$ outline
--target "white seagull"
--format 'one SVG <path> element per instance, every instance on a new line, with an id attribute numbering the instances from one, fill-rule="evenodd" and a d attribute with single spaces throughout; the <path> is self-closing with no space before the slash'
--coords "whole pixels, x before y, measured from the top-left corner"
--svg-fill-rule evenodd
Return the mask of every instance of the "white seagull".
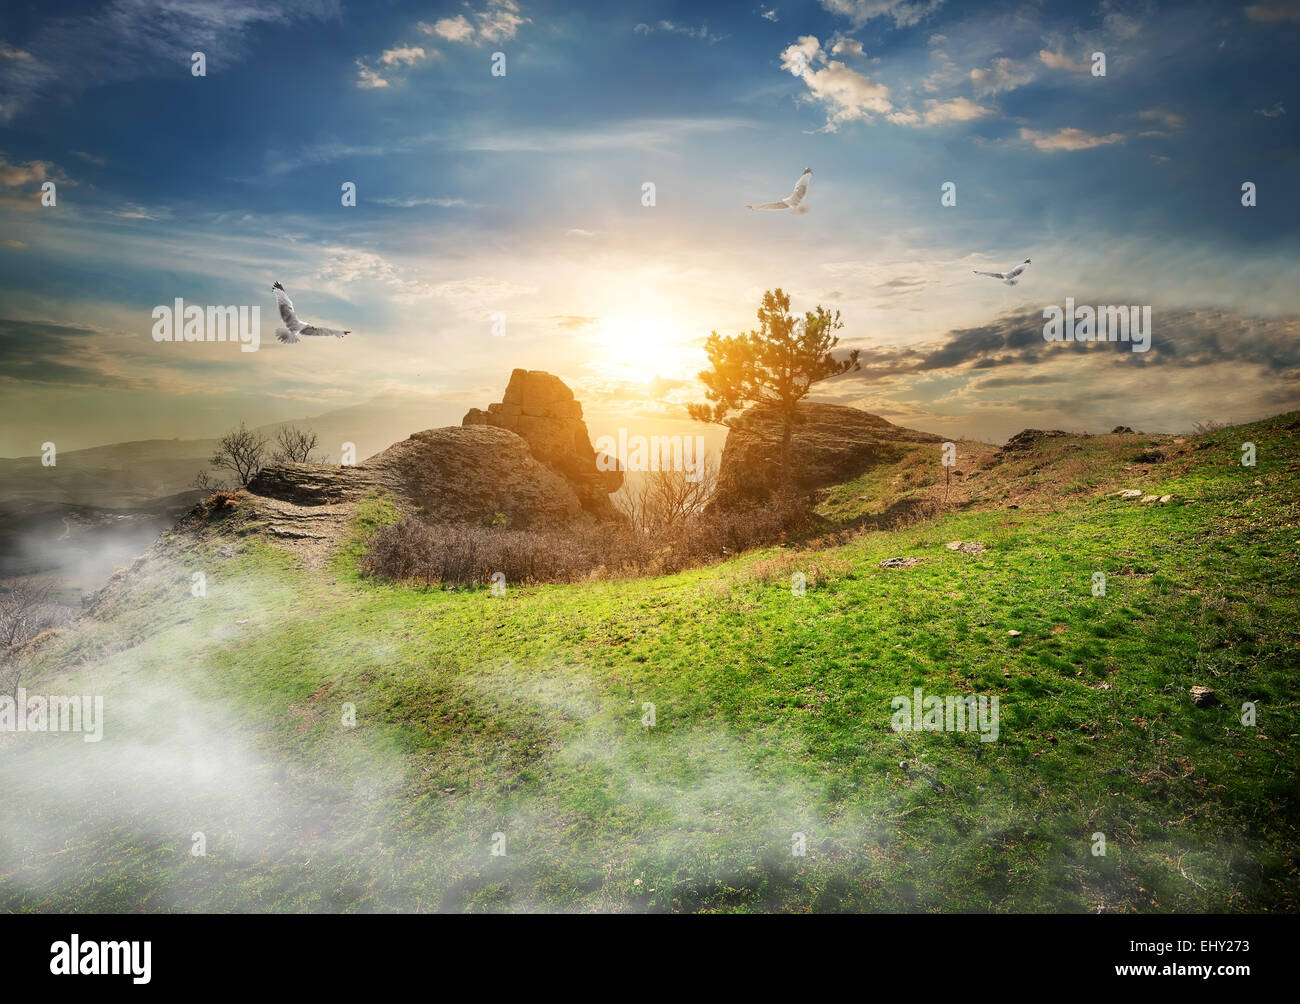
<path id="1" fill-rule="evenodd" d="M 974 274 L 998 279 L 1010 286 L 1016 285 L 1018 280 L 1017 277 L 1021 275 L 1029 264 L 1031 264 L 1031 259 L 1027 259 L 1020 264 L 1004 273 L 1000 272 L 990 272 L 973 270 Z"/>
<path id="2" fill-rule="evenodd" d="M 810 168 L 805 168 L 797 182 L 792 193 L 785 200 L 754 205 L 747 205 L 746 208 L 753 210 L 792 210 L 798 214 L 807 213 L 807 207 L 802 205 L 803 201 L 806 196 L 808 187 L 812 172 Z"/>
<path id="3" fill-rule="evenodd" d="M 350 329 L 346 330 L 309 325 L 297 317 L 293 304 L 280 282 L 275 281 L 272 288 L 278 305 L 280 315 L 286 327 L 277 328 L 275 332 L 277 339 L 284 343 L 296 343 L 300 341 L 299 336 L 316 337 L 330 336 L 341 338 L 351 333 Z"/>

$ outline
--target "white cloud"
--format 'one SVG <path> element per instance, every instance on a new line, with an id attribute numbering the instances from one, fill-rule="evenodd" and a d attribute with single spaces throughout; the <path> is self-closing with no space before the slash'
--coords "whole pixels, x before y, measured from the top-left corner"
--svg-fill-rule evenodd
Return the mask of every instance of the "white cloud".
<path id="1" fill-rule="evenodd" d="M 127 203 L 118 210 L 110 211 L 110 215 L 124 219 L 157 221 L 171 218 L 171 210 L 163 209 L 150 209 L 134 204 Z"/>
<path id="2" fill-rule="evenodd" d="M 522 24 L 530 23 L 530 19 L 523 17 L 518 4 L 512 0 L 489 0 L 480 11 L 470 10 L 468 16 L 461 14 L 452 17 L 439 19 L 432 24 L 420 22 L 416 25 L 422 32 L 440 37 L 451 42 L 476 45 L 484 43 L 497 43 L 514 38 Z"/>
<path id="3" fill-rule="evenodd" d="M 436 206 L 445 208 L 456 207 L 465 207 L 471 205 L 466 200 L 457 198 L 417 197 L 399 198 L 384 197 L 371 200 L 379 204 L 401 208 L 409 208 L 427 206 Z"/>
<path id="4" fill-rule="evenodd" d="M 449 41 L 458 42 L 466 42 L 472 39 L 475 30 L 465 15 L 458 15 L 452 18 L 444 18 L 437 21 L 430 27 L 421 23 L 420 28 L 428 33 L 435 34 Z"/>
<path id="5" fill-rule="evenodd" d="M 1033 80 L 1035 75 L 1032 69 L 1009 58 L 1001 57 L 993 60 L 989 68 L 976 68 L 969 71 L 974 93 L 978 97 L 993 95 L 1012 90 Z"/>
<path id="6" fill-rule="evenodd" d="M 766 9 L 761 12 L 760 16 L 764 19 L 772 22 L 776 22 L 779 20 L 776 9 Z"/>
<path id="7" fill-rule="evenodd" d="M 1113 133 L 1103 136 L 1091 134 L 1083 130 L 1075 128 L 1064 128 L 1052 134 L 1021 127 L 1019 135 L 1022 141 L 1030 143 L 1039 150 L 1045 152 L 1078 151 L 1124 142 L 1125 136 L 1121 133 Z"/>
<path id="8" fill-rule="evenodd" d="M 403 44 L 384 50 L 377 61 L 389 70 L 382 72 L 369 66 L 361 59 L 355 60 L 358 69 L 357 86 L 363 89 L 379 89 L 388 88 L 394 80 L 400 83 L 402 78 L 392 75 L 391 71 L 399 71 L 442 56 L 437 50 L 427 50 L 421 46 Z"/>
<path id="9" fill-rule="evenodd" d="M 1185 123 L 1184 118 L 1178 114 L 1162 108 L 1142 109 L 1138 114 L 1142 120 L 1162 122 L 1167 128 L 1181 128 Z"/>
<path id="10" fill-rule="evenodd" d="M 993 110 L 963 97 L 957 97 L 947 101 L 927 100 L 925 104 L 927 109 L 921 118 L 926 126 L 969 121 L 991 114 Z"/>
<path id="11" fill-rule="evenodd" d="M 7 187 L 15 187 L 32 182 L 42 182 L 53 177 L 51 163 L 43 161 L 32 161 L 21 164 L 11 163 L 0 153 L 0 185 Z"/>
<path id="12" fill-rule="evenodd" d="M 860 41 L 846 36 L 837 35 L 832 39 L 831 54 L 836 55 L 846 54 L 859 57 L 865 57 L 863 45 Z"/>
<path id="13" fill-rule="evenodd" d="M 652 25 L 641 22 L 634 27 L 634 31 L 639 34 L 648 35 L 658 32 L 672 33 L 698 39 L 710 44 L 714 44 L 729 36 L 712 34 L 705 23 L 696 29 L 667 20 L 661 20 Z"/>
<path id="14" fill-rule="evenodd" d="M 887 115 L 894 111 L 888 87 L 849 67 L 840 61 L 828 60 L 817 38 L 810 35 L 801 37 L 781 53 L 781 67 L 804 80 L 812 98 L 824 106 L 828 115 L 824 131 L 833 132 L 842 124 L 855 121 L 871 121 L 876 115 Z"/>
<path id="15" fill-rule="evenodd" d="M 741 119 L 717 118 L 677 118 L 632 120 L 603 127 L 586 129 L 515 130 L 500 134 L 483 135 L 466 140 L 463 149 L 479 151 L 514 152 L 544 152 L 567 153 L 590 150 L 639 148 L 650 149 L 667 149 L 695 134 L 715 135 L 724 131 L 752 127 L 757 123 Z"/>
<path id="16" fill-rule="evenodd" d="M 356 62 L 358 72 L 357 87 L 364 89 L 373 89 L 386 88 L 390 86 L 389 81 L 367 66 L 359 58 Z"/>
<path id="17" fill-rule="evenodd" d="M 424 48 L 415 46 L 401 46 L 386 50 L 381 55 L 379 61 L 386 66 L 394 66 L 413 65 L 424 60 L 429 57 Z"/>
<path id="18" fill-rule="evenodd" d="M 1286 108 L 1279 102 L 1268 108 L 1256 109 L 1254 114 L 1270 118 L 1282 116 L 1287 114 Z"/>
<path id="19" fill-rule="evenodd" d="M 1083 74 L 1091 72 L 1091 64 L 1083 60 L 1074 60 L 1059 51 L 1041 50 L 1038 55 L 1041 62 L 1050 69 L 1066 71 Z"/>
<path id="20" fill-rule="evenodd" d="M 1146 19 L 1150 14 L 1150 10 L 1121 10 L 1116 8 L 1112 0 L 1102 0 L 1100 7 L 1103 17 L 1103 28 L 1110 37 L 1120 40 L 1130 40 L 1140 33 Z"/>
<path id="21" fill-rule="evenodd" d="M 847 17 L 857 28 L 876 18 L 891 18 L 897 27 L 907 27 L 915 24 L 942 6 L 943 0 L 820 0 L 822 7 L 831 13 Z"/>
<path id="22" fill-rule="evenodd" d="M 506 280 L 482 276 L 474 276 L 440 283 L 430 286 L 430 295 L 452 301 L 454 305 L 461 309 L 485 308 L 499 303 L 505 299 L 537 292 L 536 288 Z"/>
<path id="23" fill-rule="evenodd" d="M 830 59 L 817 38 L 809 35 L 801 37 L 781 53 L 781 64 L 784 69 L 800 77 L 808 88 L 810 97 L 824 106 L 828 119 L 822 131 L 835 132 L 841 124 L 857 121 L 872 122 L 878 115 L 896 126 L 932 126 L 969 121 L 994 113 L 991 109 L 964 97 L 956 97 L 946 100 L 930 99 L 924 102 L 924 112 L 896 106 L 891 99 L 889 88 L 839 61 Z"/>
<path id="24" fill-rule="evenodd" d="M 359 283 L 386 287 L 386 297 L 398 303 L 410 303 L 433 298 L 446 299 L 457 311 L 470 312 L 493 306 L 508 298 L 538 292 L 534 287 L 482 275 L 433 283 L 411 276 L 421 274 L 419 270 L 401 268 L 377 253 L 340 247 L 327 248 L 330 257 L 317 270 L 316 277 L 327 282 L 346 285 Z"/>

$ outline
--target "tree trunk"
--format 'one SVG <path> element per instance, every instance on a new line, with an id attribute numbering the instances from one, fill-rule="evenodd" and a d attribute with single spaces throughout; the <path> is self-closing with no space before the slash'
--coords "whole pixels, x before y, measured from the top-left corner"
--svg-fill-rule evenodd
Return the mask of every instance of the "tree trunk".
<path id="1" fill-rule="evenodd" d="M 792 454 L 793 416 L 786 415 L 783 422 L 783 434 L 780 458 L 781 469 L 780 480 L 782 487 L 793 490 L 794 481 Z"/>

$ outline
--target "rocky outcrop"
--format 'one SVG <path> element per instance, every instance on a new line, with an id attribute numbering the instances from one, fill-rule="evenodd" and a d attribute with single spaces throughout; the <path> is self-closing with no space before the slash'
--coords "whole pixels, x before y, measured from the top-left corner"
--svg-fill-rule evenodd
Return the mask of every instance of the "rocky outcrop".
<path id="1" fill-rule="evenodd" d="M 480 523 L 504 514 L 513 528 L 549 528 L 588 518 L 568 482 L 534 458 L 525 440 L 500 428 L 480 427 L 446 427 L 419 432 L 357 466 L 339 467 L 304 464 L 285 464 L 266 469 L 251 481 L 247 490 L 252 497 L 289 504 L 266 506 L 280 537 L 292 532 L 295 515 L 305 528 L 320 524 L 319 507 L 349 507 L 374 491 L 381 491 L 400 509 L 431 521 Z"/>
<path id="2" fill-rule="evenodd" d="M 1025 429 L 1009 438 L 1004 446 L 1000 448 L 1000 454 L 1010 454 L 1026 452 L 1035 449 L 1041 440 L 1049 438 L 1069 437 L 1075 434 L 1060 430 L 1051 430 Z"/>
<path id="3" fill-rule="evenodd" d="M 895 459 L 905 445 L 943 442 L 939 436 L 894 425 L 878 416 L 852 407 L 801 401 L 792 435 L 792 472 L 794 485 L 801 490 L 810 490 L 851 480 L 880 463 Z M 781 481 L 779 468 L 783 427 L 774 409 L 759 405 L 746 411 L 728 435 L 720 464 L 718 490 L 713 504 L 723 506 L 767 496 Z"/>
<path id="4" fill-rule="evenodd" d="M 552 528 L 583 518 L 581 502 L 566 481 L 534 457 L 524 439 L 503 429 L 484 426 L 438 428 L 418 433 L 380 455 L 388 462 L 396 462 L 407 475 L 407 491 L 426 518 L 436 522 L 480 522 L 500 513 L 508 517 L 511 528 Z"/>
<path id="5" fill-rule="evenodd" d="M 612 518 L 616 513 L 608 496 L 619 489 L 624 478 L 621 471 L 599 471 L 587 428 L 582 416 L 582 407 L 564 382 L 548 372 L 515 369 L 512 373 L 502 401 L 489 405 L 486 411 L 472 407 L 462 420 L 462 427 L 489 426 L 515 433 L 524 440 L 533 457 L 567 482 L 585 511 L 602 518 Z"/>

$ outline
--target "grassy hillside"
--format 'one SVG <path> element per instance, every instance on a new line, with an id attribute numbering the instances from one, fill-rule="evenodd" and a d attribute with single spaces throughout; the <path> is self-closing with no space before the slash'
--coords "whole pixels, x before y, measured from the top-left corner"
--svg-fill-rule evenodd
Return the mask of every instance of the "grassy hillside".
<path id="1" fill-rule="evenodd" d="M 1026 454 L 965 459 L 959 494 L 931 520 L 879 531 L 873 518 L 944 491 L 931 455 L 912 454 L 824 497 L 823 514 L 849 528 L 841 543 L 776 548 L 667 578 L 486 590 L 428 590 L 365 580 L 353 571 L 361 539 L 389 515 L 381 498 L 368 506 L 353 546 L 316 574 L 219 516 L 164 544 L 108 590 L 97 615 L 33 648 L 24 685 L 34 693 L 105 695 L 106 738 L 0 734 L 0 909 L 179 910 L 1290 911 L 1300 906 L 1298 771 L 1300 767 L 1300 564 L 1300 414 L 1161 445 L 1162 459 L 1134 463 L 1143 439 L 1046 440 Z M 998 695 L 1000 735 L 892 732 L 890 699 L 918 687 L 928 695 Z M 1118 499 L 1117 486 L 1175 496 L 1167 505 Z M 1194 684 L 1214 687 L 1221 703 L 1198 708 L 1188 694 Z M 1258 466 L 1241 467 L 1239 443 L 1257 443 Z M 894 556 L 925 559 L 908 569 L 879 567 Z M 191 596 L 191 574 L 207 574 L 207 596 Z M 958 540 L 985 544 L 979 555 L 947 549 Z M 1240 723 L 1245 701 L 1257 704 L 1257 725 Z M 795 832 L 807 835 L 807 856 L 790 853 Z M 808 577 L 806 596 L 792 595 L 792 573 Z M 1104 598 L 1091 591 L 1096 571 L 1108 577 Z M 356 705 L 356 727 L 343 725 L 346 702 Z M 1093 855 L 1095 832 L 1105 834 L 1106 856 Z M 492 856 L 493 834 L 504 834 L 504 856 Z M 207 855 L 190 853 L 201 832 Z"/>

